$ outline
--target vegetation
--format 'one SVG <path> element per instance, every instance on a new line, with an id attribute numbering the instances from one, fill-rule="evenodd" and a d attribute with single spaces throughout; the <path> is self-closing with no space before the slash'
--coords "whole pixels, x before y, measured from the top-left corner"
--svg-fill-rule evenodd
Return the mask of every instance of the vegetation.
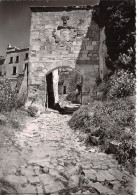
<path id="1" fill-rule="evenodd" d="M 3 79 L 5 78 L 1 79 L 0 80 L 0 146 L 3 147 L 7 146 L 11 147 L 14 146 L 15 143 L 13 138 L 14 136 L 14 132 L 16 131 L 20 131 L 22 127 L 22 123 L 24 123 L 26 118 L 28 114 L 24 111 L 19 109 L 20 108 L 25 104 L 26 96 L 27 95 L 23 94 L 20 97 L 18 94 L 16 88 L 14 89 L 12 89 L 10 83 L 8 79 Z"/>
<path id="2" fill-rule="evenodd" d="M 0 147 L 7 147 L 5 148 L 11 147 L 9 148 L 13 147 L 17 147 L 15 148 L 20 149 L 18 145 L 15 143 L 14 139 L 14 135 L 15 131 L 21 131 L 23 126 L 24 123 L 25 125 L 25 121 L 27 117 L 28 117 L 27 112 L 24 112 L 18 109 L 19 110 L 14 110 L 13 108 L 13 110 L 9 112 L 8 110 L 6 113 L 6 111 L 2 113 L 0 113 L 0 119 L 3 115 L 4 122 L 2 123 L 0 123 Z"/>
<path id="3" fill-rule="evenodd" d="M 10 83 L 8 79 L 1 79 L 0 82 L 0 112 L 7 111 L 13 111 L 11 110 L 19 108 L 24 105 L 27 97 L 26 94 L 21 94 L 23 95 L 19 96 L 15 87 L 15 89 L 12 89 Z"/>
<path id="4" fill-rule="evenodd" d="M 118 99 L 114 101 L 113 100 L 109 101 L 101 102 L 97 102 L 91 105 L 87 106 L 82 106 L 79 110 L 75 112 L 73 116 L 69 122 L 70 127 L 74 129 L 75 130 L 79 130 L 86 134 L 87 136 L 87 140 L 83 140 L 86 142 L 90 144 L 91 142 L 91 136 L 95 136 L 99 138 L 98 143 L 101 147 L 102 145 L 103 150 L 107 151 L 109 141 L 116 141 L 120 143 L 119 148 L 120 148 L 120 152 L 116 154 L 119 162 L 125 164 L 128 160 L 131 165 L 132 165 L 132 169 L 129 171 L 135 170 L 135 147 L 134 149 L 135 141 L 135 105 L 133 101 L 129 98 L 124 98 L 126 99 L 121 98 L 123 99 Z M 133 152 L 130 152 L 132 148 Z M 128 133 L 127 131 L 128 128 Z"/>
<path id="5" fill-rule="evenodd" d="M 0 65 L 2 65 L 4 63 L 5 59 L 5 57 L 4 56 L 0 56 Z"/>
<path id="6" fill-rule="evenodd" d="M 101 27 L 105 26 L 106 39 L 107 53 L 107 67 L 114 71 L 115 70 L 120 69 L 129 70 L 129 71 L 134 73 L 135 76 L 135 29 L 136 31 L 135 24 L 135 13 L 136 15 L 135 6 L 135 0 L 113 1 L 105 0 L 101 0 L 99 5 L 100 9 L 100 17 L 96 17 L 96 19 L 100 26 Z"/>
<path id="7" fill-rule="evenodd" d="M 129 171 L 135 174 L 135 159 L 136 155 L 135 146 L 135 101 L 133 101 L 135 94 L 135 82 L 136 84 L 135 75 L 135 70 L 136 72 L 135 63 L 135 1 L 133 0 L 118 1 L 100 0 L 100 4 L 96 8 L 100 7 L 100 17 L 98 17 L 97 10 L 93 13 L 96 20 L 100 27 L 105 27 L 106 40 L 107 52 L 106 61 L 106 65 L 110 71 L 108 75 L 106 75 L 103 81 L 99 78 L 97 79 L 96 86 L 97 91 L 103 94 L 102 101 L 96 101 L 94 104 L 80 107 L 79 111 L 76 111 L 69 122 L 70 127 L 75 130 L 79 130 L 85 134 L 83 137 L 86 144 L 96 144 L 100 146 L 106 152 L 110 152 L 109 148 L 109 144 L 111 141 L 115 141 L 119 143 L 115 156 L 117 158 L 118 162 L 125 165 Z M 93 143 L 92 136 L 98 138 Z"/>
<path id="8" fill-rule="evenodd" d="M 34 117 L 35 117 L 38 111 L 38 109 L 34 106 L 29 106 L 27 111 L 29 115 L 29 116 Z"/>
<path id="9" fill-rule="evenodd" d="M 66 100 L 71 101 L 71 102 L 76 104 L 80 104 L 81 101 L 80 100 L 81 98 L 77 91 L 74 91 L 70 93 L 66 96 Z"/>

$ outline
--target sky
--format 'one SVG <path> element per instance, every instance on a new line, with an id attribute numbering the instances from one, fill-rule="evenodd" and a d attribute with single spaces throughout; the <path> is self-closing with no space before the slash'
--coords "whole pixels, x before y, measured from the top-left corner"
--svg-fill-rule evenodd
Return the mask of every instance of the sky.
<path id="1" fill-rule="evenodd" d="M 21 48 L 25 48 L 29 47 L 30 27 L 31 15 L 30 6 L 58 6 L 79 5 L 93 5 L 98 3 L 98 0 L 34 0 L 22 1 L 16 0 L 18 1 L 12 0 L 0 0 L 0 56 L 6 56 L 6 49 L 8 44 Z"/>

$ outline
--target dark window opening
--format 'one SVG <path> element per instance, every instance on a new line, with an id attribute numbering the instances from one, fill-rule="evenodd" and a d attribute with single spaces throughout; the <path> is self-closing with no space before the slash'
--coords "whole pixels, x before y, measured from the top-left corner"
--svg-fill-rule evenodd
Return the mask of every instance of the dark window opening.
<path id="1" fill-rule="evenodd" d="M 13 57 L 10 57 L 10 62 L 8 63 L 13 63 Z"/>
<path id="2" fill-rule="evenodd" d="M 25 60 L 29 59 L 28 58 L 28 53 L 26 53 L 25 56 Z"/>
<path id="3" fill-rule="evenodd" d="M 13 67 L 13 75 L 16 75 L 16 67 Z"/>
<path id="4" fill-rule="evenodd" d="M 0 72 L 0 76 L 2 76 L 2 72 Z"/>
<path id="5" fill-rule="evenodd" d="M 28 63 L 25 63 L 24 72 L 28 67 Z"/>
<path id="6" fill-rule="evenodd" d="M 66 86 L 63 86 L 63 94 L 66 94 Z"/>
<path id="7" fill-rule="evenodd" d="M 19 56 L 16 56 L 16 63 L 20 62 L 19 61 Z"/>

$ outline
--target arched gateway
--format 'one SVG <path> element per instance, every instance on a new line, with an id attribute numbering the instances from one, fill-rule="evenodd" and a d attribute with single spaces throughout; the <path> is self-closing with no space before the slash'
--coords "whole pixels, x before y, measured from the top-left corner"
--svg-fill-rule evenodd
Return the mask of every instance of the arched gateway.
<path id="1" fill-rule="evenodd" d="M 47 108 L 54 108 L 56 107 L 66 100 L 66 96 L 70 101 L 71 99 L 70 97 L 74 94 L 74 98 L 73 99 L 72 97 L 72 102 L 80 104 L 82 104 L 82 92 L 83 80 L 83 76 L 81 72 L 77 70 L 67 66 L 60 66 L 62 67 L 57 67 L 47 72 L 46 77 L 46 104 L 45 104 Z M 67 102 L 68 104 L 68 101 Z"/>
<path id="2" fill-rule="evenodd" d="M 93 6 L 75 6 L 71 7 L 31 7 L 32 15 L 31 19 L 30 40 L 29 68 L 28 106 L 33 100 L 38 105 L 44 107 L 46 99 L 45 83 L 46 81 L 46 74 L 53 69 L 63 66 L 69 67 L 77 70 L 82 73 L 84 80 L 82 91 L 83 91 L 83 96 L 87 94 L 88 97 L 91 97 L 93 93 L 93 88 L 95 84 L 97 78 L 100 73 L 99 57 L 100 35 L 100 29 L 98 25 L 94 20 L 92 15 L 93 11 Z"/>

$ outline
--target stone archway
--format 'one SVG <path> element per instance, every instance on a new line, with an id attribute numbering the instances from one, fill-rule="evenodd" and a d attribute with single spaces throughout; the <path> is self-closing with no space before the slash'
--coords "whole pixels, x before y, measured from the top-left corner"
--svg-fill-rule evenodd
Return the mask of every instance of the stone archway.
<path id="1" fill-rule="evenodd" d="M 71 95 L 72 97 L 72 103 L 77 103 L 82 104 L 82 92 L 83 80 L 83 76 L 81 72 L 76 69 L 66 66 L 62 66 L 54 68 L 46 73 L 46 98 L 45 106 L 48 108 L 54 108 L 55 110 L 55 106 L 59 105 L 61 103 L 61 99 L 66 97 L 68 96 L 69 100 Z"/>
<path id="2" fill-rule="evenodd" d="M 69 6 L 67 7 L 32 7 L 31 10 L 30 44 L 29 63 L 29 71 L 28 100 L 26 105 L 32 105 L 31 102 L 35 101 L 39 108 L 45 109 L 46 96 L 45 93 L 46 74 L 53 69 L 62 66 L 66 66 L 77 69 L 82 73 L 84 80 L 82 91 L 83 91 L 83 104 L 91 102 L 94 95 L 94 87 L 96 83 L 96 79 L 104 69 L 104 64 L 100 63 L 99 55 L 100 55 L 102 51 L 102 47 L 100 37 L 100 28 L 95 19 L 93 14 L 94 12 L 94 6 Z"/>

